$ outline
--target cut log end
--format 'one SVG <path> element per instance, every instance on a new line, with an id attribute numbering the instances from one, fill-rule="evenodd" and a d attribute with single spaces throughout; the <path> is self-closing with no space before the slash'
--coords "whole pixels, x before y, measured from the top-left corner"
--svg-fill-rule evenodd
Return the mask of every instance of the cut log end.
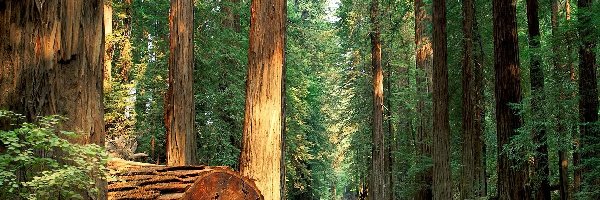
<path id="1" fill-rule="evenodd" d="M 253 182 L 241 176 L 237 173 L 230 170 L 216 169 L 210 172 L 212 173 L 207 173 L 198 178 L 197 180 L 185 194 L 182 200 L 204 200 L 223 199 L 258 200 L 263 199 Z"/>
<path id="2" fill-rule="evenodd" d="M 117 179 L 109 182 L 108 191 L 108 200 L 117 200 L 132 199 L 136 200 L 149 199 L 165 199 L 173 200 L 177 199 L 190 200 L 211 200 L 215 199 L 230 200 L 262 200 L 263 198 L 253 181 L 244 177 L 227 167 L 187 166 L 171 167 L 126 161 L 113 159 L 109 163 L 109 167 Z"/>

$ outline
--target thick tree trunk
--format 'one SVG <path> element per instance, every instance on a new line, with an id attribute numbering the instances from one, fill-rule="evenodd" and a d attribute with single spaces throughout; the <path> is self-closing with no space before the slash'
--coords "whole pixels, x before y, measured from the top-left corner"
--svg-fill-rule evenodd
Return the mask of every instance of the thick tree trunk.
<path id="1" fill-rule="evenodd" d="M 430 37 L 426 29 L 431 22 L 427 14 L 427 11 L 423 0 L 415 0 L 414 4 L 415 10 L 415 33 L 416 55 L 416 66 L 418 70 L 425 74 L 417 74 L 416 83 L 418 88 L 417 91 L 419 95 L 417 105 L 418 122 L 417 127 L 417 136 L 416 140 L 418 151 L 417 156 L 423 165 L 422 160 L 428 160 L 423 158 L 431 158 L 431 149 L 430 145 L 431 139 L 431 117 L 429 107 L 426 105 L 427 97 L 430 91 L 428 87 L 427 73 L 432 64 L 432 53 Z M 424 199 L 432 199 L 432 191 L 431 187 L 432 183 L 432 167 L 429 167 L 418 174 L 417 177 L 419 188 L 415 195 L 415 199 L 419 200 Z"/>
<path id="2" fill-rule="evenodd" d="M 527 164 L 524 162 L 517 162 L 509 158 L 507 153 L 503 153 L 504 146 L 509 144 L 511 136 L 517 135 L 516 130 L 521 127 L 522 121 L 517 111 L 511 108 L 511 104 L 521 102 L 520 74 L 519 65 L 516 14 L 516 0 L 493 0 L 493 21 L 494 43 L 494 64 L 496 81 L 495 88 L 496 106 L 498 153 L 498 185 L 497 187 L 499 199 L 529 199 L 526 183 L 528 174 L 527 169 Z"/>
<path id="3" fill-rule="evenodd" d="M 256 181 L 256 185 L 267 200 L 283 199 L 284 176 L 283 153 L 283 134 L 284 112 L 283 108 L 284 86 L 284 50 L 285 42 L 286 2 L 282 0 L 251 0 L 251 15 L 248 60 L 248 75 L 246 89 L 246 99 L 242 149 L 240 160 L 240 170 L 242 174 Z"/>
<path id="4" fill-rule="evenodd" d="M 549 174 L 548 159 L 548 148 L 546 140 L 546 133 L 545 126 L 543 122 L 545 116 L 543 106 L 545 97 L 544 90 L 544 76 L 541 64 L 540 51 L 540 32 L 538 12 L 538 0 L 527 0 L 527 8 L 528 34 L 530 53 L 530 70 L 532 97 L 531 103 L 532 117 L 532 133 L 534 141 L 538 146 L 534 158 L 534 175 L 532 183 L 535 199 L 542 200 L 551 199 L 550 186 L 548 178 Z"/>
<path id="5" fill-rule="evenodd" d="M 196 153 L 196 133 L 194 130 L 194 120 L 195 116 L 193 92 L 193 72 L 194 68 L 193 53 L 193 0 L 171 0 L 171 12 L 169 16 L 170 26 L 170 45 L 169 68 L 169 87 L 165 99 L 165 111 L 164 118 L 166 130 L 166 136 L 167 140 L 166 144 L 167 162 L 168 166 L 191 165 L 195 163 Z"/>
<path id="6" fill-rule="evenodd" d="M 462 163 L 461 184 L 461 199 L 474 199 L 485 196 L 485 183 L 483 159 L 482 121 L 481 98 L 482 94 L 481 77 L 482 70 L 480 65 L 480 61 L 476 59 L 474 41 L 478 40 L 475 36 L 475 5 L 473 0 L 464 0 L 462 5 L 463 13 L 463 35 L 462 86 L 463 93 L 462 100 L 462 150 L 461 159 Z"/>
<path id="7" fill-rule="evenodd" d="M 433 200 L 441 200 L 452 199 L 452 187 L 450 165 L 450 133 L 448 103 L 449 101 L 448 88 L 447 48 L 446 29 L 446 4 L 445 0 L 433 0 L 433 91 L 433 173 Z"/>
<path id="8" fill-rule="evenodd" d="M 600 144 L 600 131 L 597 124 L 598 118 L 598 100 L 596 56 L 595 52 L 596 42 L 593 35 L 595 30 L 592 19 L 590 15 L 592 10 L 592 0 L 577 0 L 578 12 L 578 30 L 580 43 L 579 48 L 579 90 L 580 96 L 579 100 L 580 130 L 580 146 L 579 150 L 581 155 L 582 163 L 576 170 L 581 174 L 581 186 L 585 186 L 588 188 L 578 188 L 578 192 L 584 191 L 591 192 L 586 198 L 595 199 L 600 199 L 600 194 L 593 191 L 600 188 L 600 180 L 592 174 L 592 169 L 596 167 L 592 163 L 588 163 L 587 160 L 600 159 L 600 151 L 598 148 Z"/>
<path id="9" fill-rule="evenodd" d="M 104 52 L 103 17 L 103 1 L 99 0 L 80 1 L 58 0 L 35 1 L 29 0 L 6 0 L 0 2 L 0 85 L 0 109 L 5 109 L 24 114 L 28 121 L 35 121 L 37 116 L 54 115 L 62 115 L 68 118 L 61 126 L 61 130 L 67 130 L 84 134 L 72 142 L 104 145 L 103 96 L 103 62 Z M 99 179 L 97 185 L 100 189 L 99 199 L 105 198 L 105 182 Z"/>
<path id="10" fill-rule="evenodd" d="M 378 0 L 371 0 L 370 15 L 372 25 L 372 29 L 370 34 L 371 42 L 371 56 L 373 79 L 373 99 L 372 144 L 373 142 L 372 152 L 371 170 L 369 188 L 369 199 L 378 199 L 385 200 L 389 198 L 387 190 L 389 186 L 386 183 L 387 176 L 386 171 L 386 153 L 385 140 L 383 126 L 383 100 L 384 96 L 383 92 L 383 72 L 381 64 L 381 48 L 378 15 L 379 15 L 378 8 L 379 5 Z"/>

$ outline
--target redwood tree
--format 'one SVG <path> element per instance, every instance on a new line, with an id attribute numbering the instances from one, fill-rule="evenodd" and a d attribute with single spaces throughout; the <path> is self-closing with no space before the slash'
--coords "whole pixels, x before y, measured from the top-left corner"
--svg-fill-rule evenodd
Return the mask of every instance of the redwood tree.
<path id="1" fill-rule="evenodd" d="M 522 99 L 521 95 L 519 61 L 519 52 L 517 34 L 516 11 L 516 0 L 493 0 L 493 24 L 494 46 L 495 87 L 498 154 L 498 175 L 497 190 L 499 199 L 528 199 L 529 195 L 526 189 L 526 178 L 528 175 L 526 162 L 509 158 L 507 153 L 503 152 L 506 144 L 508 148 L 512 148 L 509 144 L 511 137 L 517 134 L 516 130 L 522 125 L 522 121 L 517 111 L 511 108 L 511 104 L 520 103 Z"/>
<path id="2" fill-rule="evenodd" d="M 165 99 L 165 109 L 164 118 L 167 142 L 166 141 L 167 164 L 172 166 L 187 165 L 195 164 L 196 152 L 196 133 L 194 130 L 194 122 L 195 114 L 193 92 L 192 88 L 193 84 L 193 71 L 194 67 L 193 54 L 193 9 L 194 5 L 192 0 L 171 0 L 171 11 L 169 16 L 170 26 L 170 44 L 169 67 L 169 87 Z"/>
<path id="3" fill-rule="evenodd" d="M 283 134 L 284 112 L 283 108 L 284 74 L 284 57 L 286 13 L 286 1 L 280 0 L 252 0 L 248 57 L 248 69 L 246 87 L 246 99 L 243 129 L 242 148 L 240 160 L 240 172 L 251 179 L 255 180 L 256 185 L 267 200 L 283 199 L 284 176 L 283 153 Z"/>
<path id="4" fill-rule="evenodd" d="M 23 114 L 28 122 L 35 121 L 37 116 L 60 115 L 70 118 L 62 124 L 61 129 L 85 134 L 80 137 L 71 141 L 83 144 L 97 144 L 103 146 L 105 137 L 103 115 L 103 60 L 104 54 L 103 13 L 104 5 L 102 0 L 75 1 L 58 0 L 34 1 L 6 0 L 0 2 L 0 57 L 0 108 Z M 98 179 L 96 185 L 101 188 L 99 196 L 92 198 L 99 199 L 105 199 L 105 181 Z"/>
<path id="5" fill-rule="evenodd" d="M 480 60 L 475 55 L 475 48 L 474 41 L 479 40 L 475 37 L 476 21 L 474 0 L 464 0 L 462 4 L 463 16 L 463 43 L 462 78 L 462 149 L 461 160 L 462 164 L 460 193 L 462 199 L 473 199 L 485 196 L 485 182 L 483 158 L 483 118 L 481 100 L 482 102 L 482 70 L 480 65 Z"/>
<path id="6" fill-rule="evenodd" d="M 383 130 L 383 100 L 384 96 L 383 92 L 383 72 L 381 64 L 381 48 L 378 15 L 378 7 L 379 5 L 378 0 L 371 0 L 370 15 L 372 23 L 372 29 L 370 34 L 371 42 L 371 56 L 373 79 L 373 99 L 372 144 L 373 142 L 372 152 L 371 170 L 369 188 L 369 199 L 379 199 L 384 200 L 389 199 L 389 193 L 386 191 L 390 188 L 386 184 L 387 175 L 386 172 L 386 160 L 387 156 L 386 152 L 385 141 Z"/>
<path id="7" fill-rule="evenodd" d="M 437 200 L 452 199 L 452 184 L 450 176 L 450 132 L 448 106 L 449 99 L 448 92 L 448 79 L 447 56 L 446 21 L 446 4 L 445 0 L 433 0 L 433 117 L 433 199 Z"/>

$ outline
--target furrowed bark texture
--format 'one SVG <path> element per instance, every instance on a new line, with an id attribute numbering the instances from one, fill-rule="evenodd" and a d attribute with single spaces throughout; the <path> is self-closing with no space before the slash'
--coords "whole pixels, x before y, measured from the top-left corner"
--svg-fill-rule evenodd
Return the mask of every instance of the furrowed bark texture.
<path id="1" fill-rule="evenodd" d="M 520 72 L 519 67 L 517 30 L 516 15 L 516 0 L 493 0 L 493 21 L 494 43 L 494 64 L 496 81 L 495 86 L 497 130 L 498 152 L 498 183 L 497 187 L 499 199 L 528 199 L 529 196 L 526 187 L 526 178 L 528 174 L 526 163 L 519 163 L 512 159 L 505 153 L 503 153 L 504 146 L 509 143 L 511 137 L 517 134 L 516 130 L 522 125 L 522 121 L 516 110 L 511 108 L 511 104 L 521 102 Z"/>
<path id="2" fill-rule="evenodd" d="M 448 103 L 449 101 L 448 90 L 448 79 L 447 56 L 446 21 L 446 4 L 445 0 L 433 0 L 433 91 L 433 173 L 433 200 L 439 200 L 452 199 L 452 184 L 450 176 L 450 133 Z"/>
<path id="3" fill-rule="evenodd" d="M 464 0 L 462 5 L 463 13 L 463 36 L 462 85 L 462 151 L 461 158 L 462 166 L 460 187 L 461 195 L 461 199 L 474 199 L 485 196 L 485 181 L 483 159 L 483 145 L 482 134 L 483 130 L 482 121 L 482 108 L 481 104 L 482 94 L 482 86 L 481 75 L 482 71 L 479 60 L 476 59 L 474 41 L 476 40 L 475 35 L 475 5 L 473 0 Z"/>
<path id="4" fill-rule="evenodd" d="M 7 109 L 25 115 L 27 121 L 35 121 L 37 116 L 41 116 L 58 114 L 70 118 L 61 125 L 61 130 L 67 130 L 85 134 L 80 137 L 71 141 L 83 144 L 92 144 L 104 145 L 103 96 L 103 65 L 104 49 L 103 20 L 103 1 L 99 0 L 80 1 L 58 0 L 35 1 L 31 0 L 6 0 L 0 2 L 0 51 L 0 109 Z M 105 181 L 98 180 L 97 184 L 100 188 L 105 188 Z M 102 189 L 100 195 L 96 198 L 106 198 Z"/>
<path id="5" fill-rule="evenodd" d="M 246 99 L 242 147 L 240 162 L 240 170 L 243 175 L 255 180 L 256 185 L 267 200 L 283 199 L 282 193 L 284 184 L 283 175 L 284 171 L 283 160 L 283 119 L 284 61 L 286 6 L 284 0 L 252 0 L 251 5 L 251 18 L 248 59 L 248 75 L 246 89 Z"/>
<path id="6" fill-rule="evenodd" d="M 167 165 L 171 166 L 188 165 L 195 164 L 196 152 L 196 133 L 194 130 L 194 120 L 195 116 L 193 92 L 193 71 L 194 67 L 193 56 L 193 9 L 194 5 L 192 0 L 171 0 L 171 11 L 169 16 L 170 26 L 170 45 L 169 68 L 169 87 L 165 99 L 165 111 L 164 118 L 166 130 L 166 137 Z"/>
<path id="7" fill-rule="evenodd" d="M 386 165 L 386 153 L 385 140 L 383 130 L 383 100 L 384 96 L 383 92 L 383 72 L 381 64 L 381 48 L 379 27 L 378 18 L 378 8 L 379 4 L 378 0 L 371 0 L 370 15 L 372 23 L 372 29 L 370 34 L 371 42 L 371 56 L 373 79 L 373 116 L 372 127 L 373 125 L 372 140 L 373 145 L 372 149 L 371 174 L 369 186 L 369 199 L 379 199 L 384 200 L 389 199 L 388 192 L 389 187 L 386 183 L 387 176 L 385 167 Z"/>

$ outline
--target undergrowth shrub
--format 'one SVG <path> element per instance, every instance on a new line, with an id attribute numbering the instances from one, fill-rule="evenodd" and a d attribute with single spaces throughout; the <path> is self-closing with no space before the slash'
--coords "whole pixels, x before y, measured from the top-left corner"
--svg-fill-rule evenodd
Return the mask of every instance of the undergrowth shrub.
<path id="1" fill-rule="evenodd" d="M 86 196 L 95 197 L 99 191 L 95 184 L 95 179 L 106 179 L 108 171 L 106 167 L 107 161 L 107 154 L 103 148 L 94 144 L 88 144 L 84 145 L 71 143 L 67 140 L 78 137 L 76 133 L 58 130 L 60 123 L 66 119 L 57 115 L 41 117 L 34 123 L 23 122 L 23 116 L 12 112 L 0 110 L 0 122 L 9 123 L 9 130 L 0 130 L 0 199 L 82 199 Z"/>

